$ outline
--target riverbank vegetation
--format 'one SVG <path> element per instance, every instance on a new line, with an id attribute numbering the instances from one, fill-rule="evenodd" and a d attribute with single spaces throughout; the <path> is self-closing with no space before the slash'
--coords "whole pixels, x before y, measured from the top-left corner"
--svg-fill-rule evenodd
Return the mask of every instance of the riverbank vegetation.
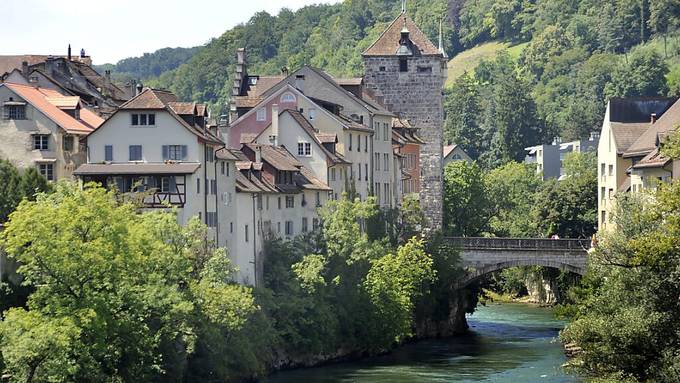
<path id="1" fill-rule="evenodd" d="M 615 230 L 600 233 L 600 242 L 592 254 L 588 273 L 582 285 L 569 292 L 574 303 L 570 308 L 573 315 L 572 321 L 562 333 L 564 341 L 576 344 L 582 349 L 575 363 L 584 371 L 616 381 L 630 379 L 642 381 L 675 382 L 680 380 L 680 254 L 680 183 L 676 181 L 669 185 L 661 184 L 656 191 L 645 194 L 620 195 L 617 199 L 617 211 L 614 218 Z M 677 136 L 666 144 L 667 155 L 679 158 L 680 146 Z"/>
<path id="2" fill-rule="evenodd" d="M 263 285 L 253 289 L 232 283 L 233 270 L 225 251 L 206 240 L 206 227 L 194 219 L 185 227 L 179 225 L 173 212 L 141 212 L 133 200 L 93 185 L 82 188 L 72 183 L 58 183 L 52 193 L 40 193 L 32 200 L 24 199 L 10 215 L 0 241 L 7 255 L 20 264 L 18 271 L 30 293 L 26 301 L 3 312 L 0 324 L 0 370 L 9 375 L 9 382 L 112 381 L 138 382 L 161 381 L 235 381 L 263 375 L 275 368 L 309 365 L 342 357 L 354 357 L 384 352 L 416 335 L 416 321 L 430 321 L 449 312 L 448 288 L 453 276 L 458 270 L 456 251 L 413 237 L 388 235 L 389 224 L 368 234 L 365 227 L 379 211 L 374 202 L 344 199 L 327 204 L 322 210 L 323 229 L 288 242 L 272 239 L 266 243 Z M 419 209 L 415 205 L 400 234 L 415 233 L 421 224 Z"/>

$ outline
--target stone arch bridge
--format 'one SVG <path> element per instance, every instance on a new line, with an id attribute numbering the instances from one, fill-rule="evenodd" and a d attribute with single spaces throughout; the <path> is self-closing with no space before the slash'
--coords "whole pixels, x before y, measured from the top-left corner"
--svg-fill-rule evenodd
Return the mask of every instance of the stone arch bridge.
<path id="1" fill-rule="evenodd" d="M 517 238 L 487 238 L 465 237 L 447 237 L 446 242 L 460 249 L 463 266 L 468 272 L 456 284 L 457 288 L 462 288 L 490 273 L 511 267 L 520 266 L 541 266 L 555 268 L 583 275 L 586 270 L 588 251 L 591 245 L 590 240 L 582 239 L 547 239 Z"/>

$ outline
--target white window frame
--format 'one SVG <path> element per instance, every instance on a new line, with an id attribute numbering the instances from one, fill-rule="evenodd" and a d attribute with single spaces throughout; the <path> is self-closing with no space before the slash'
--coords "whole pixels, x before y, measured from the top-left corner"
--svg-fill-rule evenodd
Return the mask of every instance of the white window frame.
<path id="1" fill-rule="evenodd" d="M 301 141 L 299 142 L 298 143 L 298 156 L 301 157 L 312 157 L 311 144 L 310 142 Z"/>
<path id="2" fill-rule="evenodd" d="M 267 112 L 266 108 L 262 107 L 263 108 L 258 109 L 256 113 L 256 120 L 262 122 L 262 121 L 266 121 L 267 117 Z"/>
<path id="3" fill-rule="evenodd" d="M 50 135 L 42 134 L 35 134 L 37 135 L 33 135 L 33 150 L 48 151 L 49 149 L 49 139 Z"/>
<path id="4" fill-rule="evenodd" d="M 282 94 L 280 101 L 282 103 L 292 103 L 296 102 L 296 96 L 289 92 Z"/>

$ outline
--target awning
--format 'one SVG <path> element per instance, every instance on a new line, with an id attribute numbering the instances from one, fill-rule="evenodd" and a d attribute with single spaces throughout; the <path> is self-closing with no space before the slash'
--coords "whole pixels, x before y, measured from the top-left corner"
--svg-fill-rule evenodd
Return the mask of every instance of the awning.
<path id="1" fill-rule="evenodd" d="M 83 164 L 73 173 L 78 176 L 103 175 L 155 175 L 192 174 L 201 167 L 199 163 L 153 163 L 155 164 L 143 163 L 139 164 L 133 163 L 121 163 L 117 164 L 114 163 L 110 164 Z"/>

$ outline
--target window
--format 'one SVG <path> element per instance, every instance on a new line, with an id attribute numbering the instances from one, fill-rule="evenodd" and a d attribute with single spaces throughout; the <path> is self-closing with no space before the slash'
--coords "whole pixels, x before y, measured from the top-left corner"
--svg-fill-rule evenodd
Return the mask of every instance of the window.
<path id="1" fill-rule="evenodd" d="M 360 163 L 358 165 L 357 163 L 358 169 L 358 179 L 361 180 L 362 176 L 362 167 Z"/>
<path id="2" fill-rule="evenodd" d="M 277 222 L 277 233 L 280 234 L 281 232 L 281 222 Z"/>
<path id="3" fill-rule="evenodd" d="M 608 167 L 608 174 L 609 176 L 613 176 L 614 170 L 614 166 L 610 164 Z"/>
<path id="4" fill-rule="evenodd" d="M 418 73 L 422 73 L 426 74 L 428 73 L 432 73 L 432 67 L 430 66 L 417 66 L 417 71 Z"/>
<path id="5" fill-rule="evenodd" d="M 155 114 L 131 114 L 131 125 L 134 126 L 154 126 L 155 124 Z"/>
<path id="6" fill-rule="evenodd" d="M 365 152 L 368 152 L 368 136 L 364 136 L 364 144 L 365 144 L 364 148 Z"/>
<path id="7" fill-rule="evenodd" d="M 606 222 L 606 211 L 602 210 L 604 211 L 601 211 L 601 221 L 604 225 Z"/>
<path id="8" fill-rule="evenodd" d="M 287 196 L 285 197 L 286 201 L 286 208 L 293 208 L 295 207 L 294 196 Z"/>
<path id="9" fill-rule="evenodd" d="M 223 162 L 220 162 L 221 174 L 224 175 L 225 175 L 225 162 L 221 161 Z"/>
<path id="10" fill-rule="evenodd" d="M 389 171 L 389 155 L 390 154 L 386 153 L 383 155 L 384 165 L 384 169 L 386 172 Z"/>
<path id="11" fill-rule="evenodd" d="M 200 194 L 201 193 L 200 189 L 201 191 L 201 182 L 200 178 L 197 178 L 197 194 Z"/>
<path id="12" fill-rule="evenodd" d="M 348 150 L 351 151 L 352 149 L 352 145 L 353 137 L 351 133 L 349 135 L 349 139 Z"/>
<path id="13" fill-rule="evenodd" d="M 605 163 L 601 163 L 600 168 L 600 175 L 601 177 L 605 177 L 606 166 Z"/>
<path id="14" fill-rule="evenodd" d="M 233 233 L 233 222 L 230 222 L 230 233 Z"/>
<path id="15" fill-rule="evenodd" d="M 330 180 L 332 181 L 336 181 L 336 170 L 335 168 L 331 168 L 330 175 Z"/>
<path id="16" fill-rule="evenodd" d="M 600 194 L 602 202 L 603 201 L 605 200 L 606 196 L 606 189 L 605 187 L 601 187 Z"/>
<path id="17" fill-rule="evenodd" d="M 105 145 L 105 161 L 112 162 L 113 160 L 113 146 L 111 145 Z"/>
<path id="18" fill-rule="evenodd" d="M 378 171 L 379 171 L 381 167 L 380 164 L 380 153 L 375 153 L 374 155 L 375 159 L 374 160 L 375 166 L 375 170 Z"/>
<path id="19" fill-rule="evenodd" d="M 217 212 L 207 212 L 206 215 L 206 225 L 209 227 L 216 228 L 217 226 Z"/>
<path id="20" fill-rule="evenodd" d="M 129 161 L 142 161 L 142 146 L 140 145 L 130 145 L 129 148 Z"/>
<path id="21" fill-rule="evenodd" d="M 286 221 L 285 224 L 285 235 L 288 236 L 292 236 L 293 234 L 293 221 Z"/>
<path id="22" fill-rule="evenodd" d="M 73 151 L 74 143 L 74 137 L 69 135 L 65 136 L 63 136 L 62 141 L 63 150 L 69 152 Z"/>
<path id="23" fill-rule="evenodd" d="M 281 98 L 281 102 L 284 103 L 294 103 L 296 100 L 295 96 L 291 93 L 285 93 Z"/>
<path id="24" fill-rule="evenodd" d="M 178 161 L 185 160 L 187 156 L 188 149 L 187 145 L 162 145 L 162 154 L 163 160 L 169 160 Z"/>
<path id="25" fill-rule="evenodd" d="M 214 179 L 210 181 L 211 193 L 213 195 L 217 195 L 217 183 Z"/>
<path id="26" fill-rule="evenodd" d="M 263 107 L 257 110 L 256 120 L 259 121 L 265 121 L 266 119 L 266 109 Z"/>
<path id="27" fill-rule="evenodd" d="M 308 218 L 306 217 L 302 217 L 302 232 L 305 233 L 308 231 Z"/>
<path id="28" fill-rule="evenodd" d="M 383 195 L 385 204 L 389 204 L 390 201 L 389 196 L 389 185 L 388 183 L 384 183 L 383 188 L 384 186 L 384 193 Z"/>
<path id="29" fill-rule="evenodd" d="M 613 198 L 613 189 L 610 188 L 608 191 L 608 198 L 611 199 Z"/>
<path id="30" fill-rule="evenodd" d="M 364 164 L 365 168 L 365 180 L 368 181 L 369 174 L 368 169 L 368 164 L 366 164 L 368 163 Z"/>
<path id="31" fill-rule="evenodd" d="M 380 183 L 375 182 L 375 195 L 377 204 L 380 204 L 381 202 L 381 192 Z"/>
<path id="32" fill-rule="evenodd" d="M 229 177 L 230 175 L 230 163 L 227 162 L 226 165 L 226 176 Z"/>
<path id="33" fill-rule="evenodd" d="M 360 152 L 361 152 L 361 136 L 359 135 L 357 135 L 357 151 Z"/>
<path id="34" fill-rule="evenodd" d="M 316 109 L 312 108 L 310 108 L 309 113 L 309 120 L 314 120 L 316 116 Z"/>
<path id="35" fill-rule="evenodd" d="M 319 226 L 319 219 L 317 218 L 313 218 L 312 223 L 313 221 L 313 230 L 317 230 Z"/>
<path id="36" fill-rule="evenodd" d="M 33 149 L 36 150 L 42 150 L 44 151 L 49 149 L 49 135 L 34 135 L 33 138 Z"/>
<path id="37" fill-rule="evenodd" d="M 210 163 L 214 162 L 215 157 L 213 148 L 206 148 L 205 151 L 205 158 L 206 162 L 210 162 Z"/>
<path id="38" fill-rule="evenodd" d="M 386 67 L 384 66 L 380 66 L 379 69 L 380 72 L 384 72 L 386 71 Z"/>
<path id="39" fill-rule="evenodd" d="M 161 177 L 160 182 L 160 191 L 163 193 L 174 193 L 176 188 L 175 184 L 175 180 L 174 176 L 170 176 L 172 177 Z"/>
<path id="40" fill-rule="evenodd" d="M 399 62 L 399 71 L 402 72 L 408 72 L 408 63 L 407 59 L 400 59 Z"/>
<path id="41" fill-rule="evenodd" d="M 311 143 L 307 142 L 298 142 L 298 156 L 302 156 L 307 157 L 311 156 Z"/>
<path id="42" fill-rule="evenodd" d="M 282 202 L 281 197 L 278 197 L 278 208 L 279 210 L 282 209 Z"/>
<path id="43" fill-rule="evenodd" d="M 390 137 L 389 136 L 389 125 L 386 123 L 384 123 L 383 126 L 383 137 L 384 141 L 389 141 Z"/>
<path id="44" fill-rule="evenodd" d="M 4 108 L 4 116 L 3 116 L 5 120 L 25 120 L 26 118 L 25 109 L 25 105 L 5 105 Z"/>
<path id="45" fill-rule="evenodd" d="M 39 164 L 38 167 L 39 173 L 49 181 L 54 181 L 54 179 L 53 164 L 49 163 L 51 164 Z"/>
<path id="46" fill-rule="evenodd" d="M 320 193 L 318 190 L 316 193 L 315 203 L 316 201 L 316 207 L 320 207 L 321 206 L 321 202 Z"/>
<path id="47" fill-rule="evenodd" d="M 247 223 L 244 228 L 245 230 L 245 242 L 249 242 L 249 226 Z"/>

